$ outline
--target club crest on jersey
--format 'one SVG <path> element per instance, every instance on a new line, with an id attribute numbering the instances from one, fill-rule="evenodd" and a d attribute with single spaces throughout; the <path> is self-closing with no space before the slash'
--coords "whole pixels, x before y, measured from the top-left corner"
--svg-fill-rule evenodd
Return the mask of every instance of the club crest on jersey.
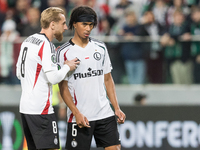
<path id="1" fill-rule="evenodd" d="M 51 57 L 52 62 L 55 63 L 56 63 L 56 57 L 54 53 Z"/>
<path id="2" fill-rule="evenodd" d="M 54 144 L 57 145 L 58 144 L 58 140 L 56 136 L 54 139 Z"/>
<path id="3" fill-rule="evenodd" d="M 98 62 L 101 58 L 101 54 L 99 52 L 95 52 L 93 56 Z"/>
<path id="4" fill-rule="evenodd" d="M 78 144 L 77 141 L 73 140 L 71 143 L 72 148 L 73 147 L 77 147 Z"/>

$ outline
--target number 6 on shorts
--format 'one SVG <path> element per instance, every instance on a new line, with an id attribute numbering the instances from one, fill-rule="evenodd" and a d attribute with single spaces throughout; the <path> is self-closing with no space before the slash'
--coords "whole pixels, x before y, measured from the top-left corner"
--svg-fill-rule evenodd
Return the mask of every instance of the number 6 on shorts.
<path id="1" fill-rule="evenodd" d="M 72 136 L 77 136 L 77 129 L 74 127 L 78 125 L 76 124 L 72 124 Z"/>

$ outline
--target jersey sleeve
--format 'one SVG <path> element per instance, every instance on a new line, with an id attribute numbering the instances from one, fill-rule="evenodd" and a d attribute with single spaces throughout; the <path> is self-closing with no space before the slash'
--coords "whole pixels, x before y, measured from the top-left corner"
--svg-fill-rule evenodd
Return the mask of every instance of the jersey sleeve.
<path id="1" fill-rule="evenodd" d="M 64 65 L 65 60 L 67 60 L 66 51 L 65 49 L 58 49 L 58 51 L 56 53 L 57 61 L 57 65 L 60 70 Z M 67 77 L 70 71 L 69 71 L 64 79 L 65 80 L 69 81 L 68 80 L 68 77 Z"/>
<path id="2" fill-rule="evenodd" d="M 105 51 L 104 58 L 105 56 L 104 61 L 104 74 L 110 73 L 112 69 L 112 65 L 110 59 L 106 46 L 105 47 Z"/>
<path id="3" fill-rule="evenodd" d="M 69 56 L 66 54 L 68 54 L 66 50 L 65 54 L 64 52 L 62 56 L 63 58 L 63 62 L 64 64 L 64 60 L 72 60 L 70 59 L 72 58 L 69 59 Z M 72 75 L 74 71 L 69 71 L 66 76 L 64 80 L 68 81 L 70 76 Z"/>
<path id="4" fill-rule="evenodd" d="M 39 52 L 39 56 L 40 56 L 42 61 L 42 65 L 44 72 L 52 71 L 53 70 L 57 70 L 56 56 L 55 51 L 55 46 L 52 46 L 54 45 L 50 43 L 46 41 L 45 40 L 44 46 L 43 44 Z M 43 53 L 41 52 L 42 50 L 43 48 Z M 42 54 L 42 58 L 41 56 Z"/>
<path id="5" fill-rule="evenodd" d="M 57 50 L 56 53 L 57 65 L 58 69 L 61 69 L 63 67 L 65 59 L 64 61 L 64 55 L 63 51 Z"/>

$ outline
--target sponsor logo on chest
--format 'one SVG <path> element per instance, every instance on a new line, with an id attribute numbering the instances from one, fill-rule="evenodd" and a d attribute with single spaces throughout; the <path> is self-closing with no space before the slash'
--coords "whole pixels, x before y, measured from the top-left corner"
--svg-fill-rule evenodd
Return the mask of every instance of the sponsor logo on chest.
<path id="1" fill-rule="evenodd" d="M 88 68 L 88 72 L 82 73 L 77 73 L 73 74 L 74 76 L 75 81 L 77 78 L 82 79 L 80 78 L 85 78 L 99 76 L 103 75 L 103 69 L 99 70 L 93 70 L 90 68 Z"/>

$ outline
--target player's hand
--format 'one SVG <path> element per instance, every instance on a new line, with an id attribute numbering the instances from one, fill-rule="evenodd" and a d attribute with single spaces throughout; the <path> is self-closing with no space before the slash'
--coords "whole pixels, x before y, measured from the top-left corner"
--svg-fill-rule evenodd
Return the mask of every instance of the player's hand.
<path id="1" fill-rule="evenodd" d="M 75 70 L 80 63 L 80 60 L 77 58 L 74 59 L 69 61 L 70 60 L 67 60 L 63 63 L 66 64 L 70 67 L 70 71 Z"/>
<path id="2" fill-rule="evenodd" d="M 115 109 L 115 114 L 117 117 L 117 121 L 119 124 L 123 124 L 125 122 L 126 116 L 120 109 L 116 110 Z"/>
<path id="3" fill-rule="evenodd" d="M 81 128 L 85 127 L 90 128 L 88 119 L 82 114 L 80 113 L 76 115 L 75 116 L 77 125 Z"/>

